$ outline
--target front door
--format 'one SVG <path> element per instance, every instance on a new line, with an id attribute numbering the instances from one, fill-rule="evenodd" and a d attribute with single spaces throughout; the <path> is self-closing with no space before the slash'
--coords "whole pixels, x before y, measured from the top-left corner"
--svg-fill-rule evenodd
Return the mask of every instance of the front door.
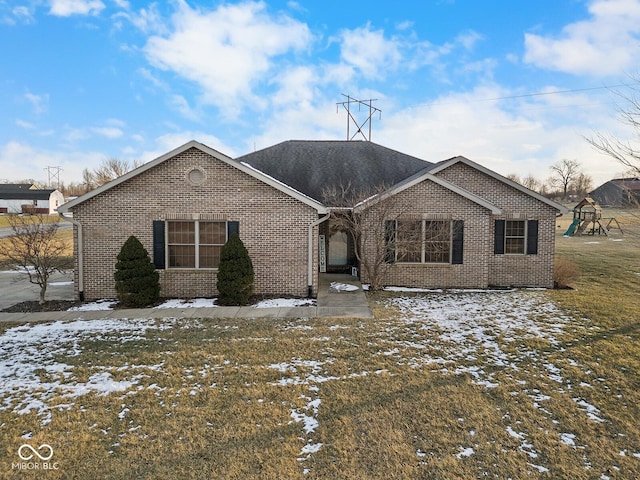
<path id="1" fill-rule="evenodd" d="M 328 264 L 332 267 L 346 267 L 348 264 L 348 238 L 346 232 L 335 232 L 330 236 L 328 244 L 329 244 L 328 253 Z"/>

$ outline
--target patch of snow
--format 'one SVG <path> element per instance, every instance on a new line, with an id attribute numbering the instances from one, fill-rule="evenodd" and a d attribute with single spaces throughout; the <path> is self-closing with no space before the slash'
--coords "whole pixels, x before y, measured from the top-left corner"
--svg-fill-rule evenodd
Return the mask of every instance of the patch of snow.
<path id="1" fill-rule="evenodd" d="M 599 417 L 600 411 L 598 408 L 582 399 L 578 398 L 573 398 L 573 400 L 578 406 L 582 407 L 586 411 L 587 415 L 590 419 L 599 423 L 605 422 L 604 418 Z"/>
<path id="2" fill-rule="evenodd" d="M 528 463 L 526 464 L 537 470 L 541 473 L 545 473 L 549 472 L 549 469 L 543 466 L 537 465 L 530 463 Z"/>
<path id="3" fill-rule="evenodd" d="M 560 439 L 562 443 L 568 446 L 574 447 L 576 446 L 575 441 L 575 436 L 574 434 L 566 433 L 561 433 L 560 435 Z"/>
<path id="4" fill-rule="evenodd" d="M 62 286 L 66 286 L 73 285 L 73 281 L 60 281 L 58 282 L 52 282 L 48 283 L 48 286 L 53 287 Z"/>
<path id="5" fill-rule="evenodd" d="M 468 448 L 459 447 L 460 451 L 460 452 L 456 454 L 456 458 L 460 459 L 464 457 L 468 457 L 474 454 L 474 452 L 473 448 L 468 447 Z"/>
<path id="6" fill-rule="evenodd" d="M 188 300 L 174 299 L 168 300 L 154 308 L 158 309 L 191 308 L 209 308 L 216 307 L 216 298 L 197 298 Z"/>
<path id="7" fill-rule="evenodd" d="M 525 438 L 523 433 L 519 433 L 515 431 L 510 427 L 512 426 L 508 426 L 506 430 L 509 435 L 515 438 L 520 440 Z"/>
<path id="8" fill-rule="evenodd" d="M 70 308 L 66 311 L 106 311 L 113 310 L 113 306 L 119 302 L 112 300 L 102 299 L 95 302 L 86 303 L 82 305 Z"/>
<path id="9" fill-rule="evenodd" d="M 393 292 L 398 292 L 403 293 L 401 292 L 412 293 L 442 293 L 443 289 L 427 289 L 423 288 L 405 287 L 388 286 L 383 288 L 384 291 Z"/>
<path id="10" fill-rule="evenodd" d="M 350 292 L 359 290 L 359 287 L 349 284 L 337 282 L 331 282 L 330 287 L 330 291 L 343 292 Z"/>
<path id="11" fill-rule="evenodd" d="M 322 443 L 318 443 L 316 444 L 308 444 L 304 446 L 301 450 L 301 454 L 310 454 L 318 452 L 323 445 Z"/>
<path id="12" fill-rule="evenodd" d="M 276 307 L 284 308 L 295 307 L 314 306 L 316 305 L 316 301 L 312 299 L 280 298 L 275 299 L 270 299 L 261 301 L 253 305 L 253 308 L 278 308 Z"/>

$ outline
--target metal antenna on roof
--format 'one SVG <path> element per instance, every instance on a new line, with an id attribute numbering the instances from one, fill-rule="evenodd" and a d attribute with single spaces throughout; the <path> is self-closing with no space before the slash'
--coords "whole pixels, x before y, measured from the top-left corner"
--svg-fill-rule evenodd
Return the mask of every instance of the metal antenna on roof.
<path id="1" fill-rule="evenodd" d="M 353 98 L 348 95 L 342 94 L 348 100 L 341 102 L 337 102 L 337 112 L 341 106 L 347 111 L 347 140 L 352 140 L 359 134 L 366 140 L 371 141 L 372 119 L 374 114 L 378 113 L 380 120 L 382 111 L 371 104 L 378 99 L 360 100 Z M 351 108 L 351 104 L 357 104 L 359 113 L 363 106 L 367 108 L 369 113 L 365 120 L 360 123 L 355 117 Z M 350 133 L 350 127 L 352 123 L 356 126 L 356 131 L 351 137 Z M 368 127 L 368 136 L 366 136 L 362 129 L 366 126 Z"/>
<path id="2" fill-rule="evenodd" d="M 44 168 L 44 170 L 47 170 L 48 174 L 48 186 L 51 187 L 53 181 L 57 182 L 56 183 L 56 188 L 60 188 L 60 171 L 63 171 L 62 167 L 58 166 L 49 166 Z"/>

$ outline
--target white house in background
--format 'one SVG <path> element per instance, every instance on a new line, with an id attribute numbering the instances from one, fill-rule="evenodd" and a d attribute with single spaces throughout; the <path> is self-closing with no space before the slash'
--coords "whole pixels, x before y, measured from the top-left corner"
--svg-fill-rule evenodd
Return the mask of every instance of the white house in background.
<path id="1" fill-rule="evenodd" d="M 0 184 L 0 213 L 11 213 L 52 214 L 56 214 L 58 207 L 64 203 L 64 196 L 58 189 L 37 189 L 33 184 Z"/>

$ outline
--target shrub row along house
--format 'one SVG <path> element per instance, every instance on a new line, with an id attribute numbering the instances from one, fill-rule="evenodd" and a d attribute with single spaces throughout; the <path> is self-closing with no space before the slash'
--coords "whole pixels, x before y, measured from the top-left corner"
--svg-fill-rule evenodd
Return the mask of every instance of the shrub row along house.
<path id="1" fill-rule="evenodd" d="M 462 156 L 433 164 L 367 141 L 289 141 L 234 159 L 194 140 L 60 207 L 61 214 L 73 212 L 77 297 L 88 300 L 115 296 L 113 275 L 117 252 L 130 235 L 137 236 L 152 256 L 165 297 L 215 296 L 220 249 L 232 233 L 239 233 L 253 261 L 255 273 L 254 292 L 266 295 L 314 296 L 317 292 L 320 272 L 354 272 L 366 283 L 429 288 L 477 288 L 523 286 L 553 287 L 555 217 L 567 211 L 563 207 Z"/>

